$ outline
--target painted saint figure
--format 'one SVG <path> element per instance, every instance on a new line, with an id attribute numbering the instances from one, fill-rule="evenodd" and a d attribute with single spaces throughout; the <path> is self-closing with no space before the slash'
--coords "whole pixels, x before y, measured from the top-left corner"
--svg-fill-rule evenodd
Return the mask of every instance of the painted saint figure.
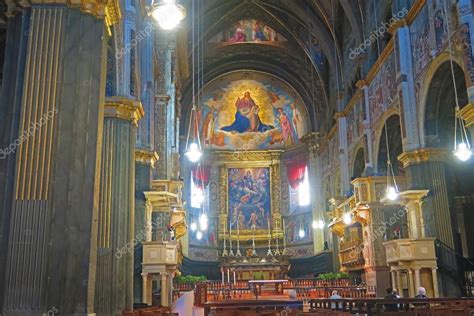
<path id="1" fill-rule="evenodd" d="M 246 40 L 246 35 L 242 26 L 240 22 L 237 22 L 235 26 L 235 32 L 233 36 L 229 39 L 229 42 L 233 42 L 236 43 L 241 42 L 245 42 Z"/>
<path id="2" fill-rule="evenodd" d="M 262 123 L 258 114 L 259 108 L 251 97 L 250 92 L 246 91 L 242 100 L 239 96 L 235 104 L 237 110 L 234 121 L 231 125 L 221 128 L 221 131 L 242 133 L 247 132 L 264 132 L 269 130 L 274 129 L 274 126 L 266 125 Z"/>

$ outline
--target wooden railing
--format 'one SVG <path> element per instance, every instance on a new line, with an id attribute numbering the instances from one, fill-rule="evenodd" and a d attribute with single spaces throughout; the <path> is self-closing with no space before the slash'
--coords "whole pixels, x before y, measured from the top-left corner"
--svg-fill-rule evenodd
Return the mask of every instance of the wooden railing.
<path id="1" fill-rule="evenodd" d="M 315 312 L 338 311 L 350 314 L 365 314 L 369 316 L 376 315 L 393 315 L 390 313 L 397 312 L 395 313 L 403 312 L 403 315 L 450 315 L 454 312 L 457 315 L 471 315 L 474 310 L 474 299 L 452 298 L 439 298 L 417 299 L 396 299 L 368 298 L 364 299 L 314 299 L 309 301 L 310 305 L 310 311 Z"/>
<path id="2" fill-rule="evenodd" d="M 343 299 L 337 300 L 325 299 L 299 300 L 250 300 L 228 301 L 209 302 L 204 304 L 204 315 L 209 315 L 212 309 L 215 315 L 233 315 L 244 316 L 268 314 L 271 311 L 275 313 L 270 315 L 281 315 L 283 310 L 286 311 L 285 315 L 348 315 L 355 314 L 372 316 L 378 315 L 471 315 L 474 311 L 474 299 L 444 298 L 422 299 L 386 299 L 366 298 L 364 299 Z"/>

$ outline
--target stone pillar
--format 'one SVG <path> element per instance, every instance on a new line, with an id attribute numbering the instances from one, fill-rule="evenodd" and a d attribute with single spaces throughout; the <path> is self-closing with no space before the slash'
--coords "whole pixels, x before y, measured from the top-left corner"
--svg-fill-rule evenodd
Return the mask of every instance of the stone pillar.
<path id="1" fill-rule="evenodd" d="M 401 270 L 396 270 L 397 285 L 398 293 L 401 298 L 403 298 L 403 292 L 401 274 Z"/>
<path id="2" fill-rule="evenodd" d="M 148 278 L 148 273 L 141 273 L 142 279 L 142 303 L 149 305 L 150 305 L 147 298 L 148 294 L 149 283 Z"/>
<path id="3" fill-rule="evenodd" d="M 416 290 L 414 286 L 414 280 L 413 271 L 412 269 L 408 269 L 408 281 L 409 293 L 409 297 L 412 298 L 416 295 Z"/>
<path id="4" fill-rule="evenodd" d="M 399 291 L 396 277 L 396 271 L 394 270 L 392 270 L 390 271 L 391 277 L 392 288 L 398 292 Z"/>
<path id="5" fill-rule="evenodd" d="M 339 150 L 339 154 L 341 175 L 341 184 L 342 192 L 337 192 L 335 193 L 341 196 L 345 196 L 350 190 L 350 181 L 349 168 L 348 155 L 347 132 L 347 121 L 346 117 L 341 114 L 337 113 L 336 118 L 338 121 Z"/>
<path id="6" fill-rule="evenodd" d="M 161 305 L 167 307 L 165 306 L 170 306 L 169 293 L 169 288 L 168 273 L 166 272 L 164 272 L 160 274 L 161 282 Z"/>
<path id="7" fill-rule="evenodd" d="M 401 20 L 394 36 L 395 43 L 394 48 L 396 56 L 397 71 L 396 78 L 398 85 L 398 93 L 401 97 L 399 102 L 400 104 L 401 129 L 403 148 L 406 151 L 411 151 L 420 147 L 420 138 L 418 124 L 419 120 L 417 115 L 418 111 L 417 102 L 415 94 L 415 84 L 413 72 L 413 65 L 411 44 L 409 27 L 405 23 L 405 21 Z"/>
<path id="8" fill-rule="evenodd" d="M 313 212 L 313 220 L 317 221 L 321 220 L 325 222 L 325 214 L 324 199 L 322 189 L 322 169 L 320 160 L 318 153 L 320 146 L 320 138 L 319 133 L 313 132 L 302 137 L 302 142 L 306 143 L 309 153 L 308 157 L 309 164 L 308 168 L 310 187 L 312 197 L 311 201 Z M 313 233 L 313 237 L 314 253 L 316 254 L 323 251 L 325 239 L 324 232 L 326 228 L 322 229 L 316 228 L 318 229 L 312 229 Z"/>
<path id="9" fill-rule="evenodd" d="M 97 262 L 97 280 L 95 294 L 95 309 L 98 314 L 111 315 L 119 314 L 124 310 L 133 310 L 134 251 L 137 241 L 134 231 L 135 214 L 134 210 L 135 200 L 135 153 L 136 131 L 139 121 L 143 116 L 143 109 L 140 102 L 121 97 L 113 97 L 106 100 L 105 104 L 100 193 L 99 207 L 97 249 L 98 253 Z"/>
<path id="10" fill-rule="evenodd" d="M 415 279 L 415 291 L 417 292 L 419 287 L 421 286 L 420 269 L 421 268 L 416 268 L 414 269 Z"/>
<path id="11" fill-rule="evenodd" d="M 170 169 L 168 156 L 167 151 L 167 147 L 169 147 L 169 141 L 166 130 L 167 126 L 168 106 L 168 102 L 170 98 L 168 95 L 157 95 L 155 98 L 154 127 L 155 142 L 154 147 L 157 153 L 161 158 L 158 162 L 154 172 L 153 179 L 168 179 L 169 172 L 167 171 Z"/>
<path id="12" fill-rule="evenodd" d="M 425 236 L 437 238 L 452 248 L 454 248 L 453 226 L 452 223 L 456 223 L 455 218 L 455 212 L 451 210 L 448 198 L 448 185 L 446 181 L 445 167 L 446 151 L 440 149 L 430 148 L 425 148 L 415 151 L 402 153 L 398 158 L 402 163 L 407 172 L 407 185 L 410 190 L 414 190 L 419 189 L 424 190 L 428 190 L 432 193 L 424 200 L 425 205 L 422 218 L 424 223 Z"/>
<path id="13" fill-rule="evenodd" d="M 423 199 L 429 194 L 429 190 L 408 190 L 400 193 L 400 199 L 396 202 L 405 206 L 407 211 L 408 230 L 409 238 L 417 239 L 420 238 L 425 238 L 425 228 L 423 211 L 422 207 L 423 203 Z"/>
<path id="14" fill-rule="evenodd" d="M 433 268 L 431 269 L 432 277 L 433 287 L 434 293 L 434 297 L 439 297 L 438 276 L 437 278 L 437 268 Z"/>
<path id="15" fill-rule="evenodd" d="M 97 231 L 104 100 L 107 32 L 103 17 L 104 11 L 118 13 L 115 0 L 107 2 L 111 7 L 105 10 L 105 3 L 94 0 L 89 1 L 86 9 L 80 0 L 74 9 L 66 7 L 67 1 L 56 1 L 54 6 L 43 6 L 43 1 L 31 0 L 32 5 L 28 11 L 30 15 L 24 21 L 19 41 L 18 62 L 23 64 L 16 73 L 23 78 L 5 78 L 5 82 L 11 82 L 16 101 L 7 105 L 16 111 L 20 103 L 18 134 L 15 144 L 15 174 L 8 172 L 8 176 L 13 176 L 14 186 L 6 188 L 12 193 L 8 212 L 9 216 L 8 243 L 6 247 L 2 246 L 2 257 L 6 258 L 5 279 L 0 282 L 5 291 L 1 293 L 3 315 L 38 315 L 46 312 L 53 306 L 63 315 L 89 315 L 94 313 L 94 291 L 96 279 Z M 6 67 L 16 67 L 14 62 Z"/>
<path id="16" fill-rule="evenodd" d="M 135 198 L 135 237 L 137 242 L 135 246 L 134 255 L 134 302 L 138 303 L 143 301 L 142 296 L 142 280 L 141 276 L 142 268 L 142 257 L 143 253 L 142 240 L 151 241 L 152 222 L 151 213 L 151 205 L 147 204 L 143 192 L 152 190 L 152 177 L 155 164 L 158 159 L 157 155 L 154 151 L 142 149 L 135 149 L 135 187 L 136 191 Z"/>

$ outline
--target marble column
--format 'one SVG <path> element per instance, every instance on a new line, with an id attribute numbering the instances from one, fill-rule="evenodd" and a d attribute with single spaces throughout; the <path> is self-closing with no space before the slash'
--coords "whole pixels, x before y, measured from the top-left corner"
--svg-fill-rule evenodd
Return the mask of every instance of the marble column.
<path id="1" fill-rule="evenodd" d="M 141 273 L 142 279 L 142 303 L 149 305 L 153 302 L 149 302 L 148 298 L 149 294 L 150 287 L 149 284 L 150 283 L 149 278 L 149 274 L 147 273 Z"/>
<path id="2" fill-rule="evenodd" d="M 28 11 L 30 16 L 24 21 L 21 38 L 18 56 L 25 69 L 17 68 L 22 80 L 12 77 L 12 84 L 23 86 L 20 92 L 17 87 L 12 90 L 16 94 L 14 102 L 7 106 L 15 108 L 21 100 L 17 141 L 15 141 L 15 174 L 9 173 L 13 178 L 8 235 L 8 244 L 1 257 L 6 257 L 5 280 L 1 282 L 3 303 L 2 315 L 40 315 L 55 307 L 60 315 L 89 315 L 94 313 L 94 291 L 96 280 L 97 229 L 103 120 L 103 106 L 105 86 L 106 47 L 107 33 L 104 21 L 105 3 L 94 0 L 89 1 L 87 11 L 82 1 L 78 1 L 76 8 L 69 8 L 66 1 L 56 1 L 54 6 L 45 6 L 43 1 L 31 0 L 32 5 Z M 108 1 L 113 6 L 116 1 Z"/>
<path id="3" fill-rule="evenodd" d="M 124 310 L 133 310 L 134 249 L 138 241 L 144 238 L 135 234 L 135 154 L 136 132 L 138 122 L 143 116 L 143 109 L 140 102 L 124 97 L 107 98 L 105 103 L 103 140 L 98 224 L 97 253 L 97 280 L 95 294 L 95 310 L 98 315 L 114 315 L 119 314 Z"/>
<path id="4" fill-rule="evenodd" d="M 401 275 L 401 270 L 396 270 L 397 287 L 398 291 L 398 295 L 402 298 L 403 298 L 403 289 Z"/>
<path id="5" fill-rule="evenodd" d="M 392 288 L 398 292 L 398 286 L 396 276 L 396 271 L 394 270 L 392 270 L 390 271 L 391 277 Z"/>
<path id="6" fill-rule="evenodd" d="M 413 271 L 412 269 L 408 269 L 408 281 L 409 297 L 411 298 L 415 296 L 416 294 L 416 290 L 414 286 L 414 280 Z"/>
<path id="7" fill-rule="evenodd" d="M 420 269 L 421 268 L 416 268 L 414 269 L 415 279 L 414 277 L 415 283 L 415 291 L 417 292 L 419 287 L 421 286 Z"/>
<path id="8" fill-rule="evenodd" d="M 426 237 L 432 237 L 437 238 L 452 248 L 454 248 L 454 238 L 453 233 L 454 229 L 452 223 L 456 223 L 455 218 L 455 212 L 451 210 L 449 201 L 448 190 L 448 186 L 446 179 L 445 161 L 447 153 L 445 150 L 430 148 L 424 148 L 419 150 L 403 153 L 397 158 L 402 162 L 404 167 L 407 170 L 408 190 L 429 190 L 430 194 L 425 199 L 422 220 L 419 224 L 424 223 L 424 232 Z M 420 231 L 419 237 L 423 236 Z"/>
<path id="9" fill-rule="evenodd" d="M 439 297 L 438 277 L 437 274 L 437 268 L 433 268 L 431 269 L 432 277 L 433 287 L 434 293 L 434 297 Z"/>
<path id="10" fill-rule="evenodd" d="M 167 307 L 165 306 L 170 306 L 169 291 L 168 273 L 166 272 L 162 272 L 164 273 L 160 273 L 161 287 L 161 292 L 160 290 L 161 296 L 161 305 Z"/>

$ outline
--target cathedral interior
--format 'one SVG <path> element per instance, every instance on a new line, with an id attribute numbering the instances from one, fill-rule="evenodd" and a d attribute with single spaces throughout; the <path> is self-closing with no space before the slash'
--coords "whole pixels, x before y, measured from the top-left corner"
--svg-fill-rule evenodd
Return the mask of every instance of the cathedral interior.
<path id="1" fill-rule="evenodd" d="M 355 312 L 368 315 L 450 315 L 455 309 L 465 315 L 474 312 L 474 109 L 474 2 L 467 0 L 0 0 L 0 316 L 75 315 L 117 316 L 164 315 L 349 315 Z"/>

